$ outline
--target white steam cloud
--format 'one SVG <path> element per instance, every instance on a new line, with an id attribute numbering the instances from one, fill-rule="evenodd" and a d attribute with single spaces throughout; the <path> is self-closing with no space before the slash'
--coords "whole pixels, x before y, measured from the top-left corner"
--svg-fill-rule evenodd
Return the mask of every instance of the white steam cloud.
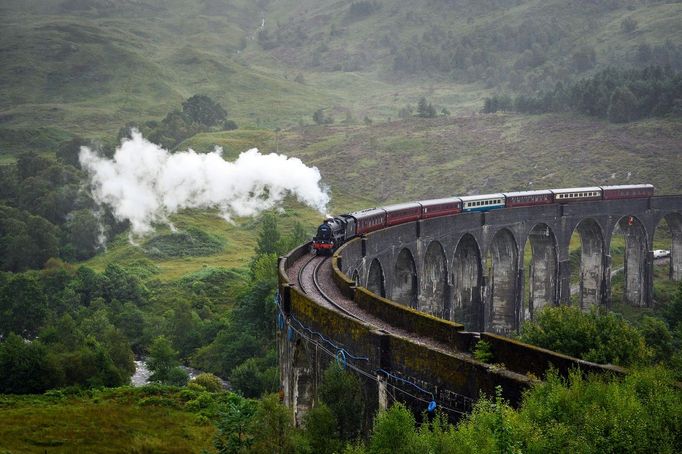
<path id="1" fill-rule="evenodd" d="M 186 208 L 217 208 L 227 221 L 233 216 L 252 216 L 275 206 L 288 194 L 293 194 L 299 201 L 325 214 L 329 196 L 320 186 L 321 177 L 318 168 L 305 166 L 300 159 L 278 154 L 262 154 L 255 148 L 242 153 L 234 162 L 224 161 L 221 150 L 218 146 L 212 153 L 199 154 L 192 150 L 171 154 L 166 150 L 144 139 L 139 132 L 134 131 L 131 139 L 123 141 L 112 159 L 101 156 L 86 147 L 81 148 L 79 158 L 82 166 L 90 174 L 93 197 L 97 203 L 109 205 L 117 219 L 130 221 L 133 235 L 144 235 L 152 231 L 154 223 L 168 223 L 168 216 Z"/>

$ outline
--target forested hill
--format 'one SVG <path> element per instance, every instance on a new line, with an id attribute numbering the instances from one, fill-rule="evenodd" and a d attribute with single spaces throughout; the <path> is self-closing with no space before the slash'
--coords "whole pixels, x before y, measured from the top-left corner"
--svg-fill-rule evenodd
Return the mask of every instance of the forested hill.
<path id="1" fill-rule="evenodd" d="M 283 127 L 309 122 L 313 111 L 328 105 L 339 119 L 396 118 L 400 109 L 426 95 L 453 112 L 479 110 L 483 97 L 501 91 L 527 95 L 591 74 L 610 65 L 633 68 L 657 65 L 679 70 L 682 66 L 682 3 L 624 0 L 255 0 L 203 0 L 194 2 L 151 0 L 127 1 L 94 0 L 10 1 L 0 4 L 0 28 L 3 36 L 0 53 L 0 132 L 50 126 L 46 140 L 64 139 L 64 131 L 94 136 L 113 134 L 126 122 L 157 119 L 194 93 L 207 94 L 226 106 L 239 125 Z"/>
<path id="2" fill-rule="evenodd" d="M 264 3 L 265 24 L 258 37 L 259 42 L 272 56 L 289 65 L 332 71 L 350 71 L 379 70 L 384 77 L 400 78 L 412 75 L 444 75 L 461 82 L 483 82 L 490 87 L 508 86 L 513 89 L 530 90 L 553 86 L 555 82 L 608 65 L 669 65 L 679 69 L 682 64 L 681 30 L 682 4 L 661 1 L 603 0 L 403 0 L 315 1 L 283 0 Z"/>

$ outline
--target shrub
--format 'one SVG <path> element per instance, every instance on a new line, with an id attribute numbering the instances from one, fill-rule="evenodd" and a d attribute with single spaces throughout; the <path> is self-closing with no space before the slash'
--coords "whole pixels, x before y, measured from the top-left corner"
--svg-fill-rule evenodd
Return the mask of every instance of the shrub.
<path id="1" fill-rule="evenodd" d="M 213 374 L 209 373 L 202 373 L 195 377 L 191 382 L 202 387 L 207 391 L 212 392 L 218 392 L 223 390 L 223 385 L 221 379 Z"/>
<path id="2" fill-rule="evenodd" d="M 484 340 L 480 340 L 474 348 L 473 356 L 477 360 L 484 363 L 492 363 L 494 356 L 492 352 L 491 345 L 490 343 Z"/>
<path id="3" fill-rule="evenodd" d="M 424 444 L 415 431 L 415 418 L 410 410 L 400 403 L 396 403 L 391 408 L 386 411 L 379 413 L 375 419 L 370 446 L 370 452 L 378 454 L 392 454 L 396 453 L 415 454 L 428 452 Z"/>
<path id="4" fill-rule="evenodd" d="M 319 391 L 321 401 L 325 403 L 330 409 L 336 418 L 338 435 L 341 440 L 349 440 L 355 438 L 359 433 L 361 429 L 364 416 L 364 399 L 359 380 L 355 375 L 347 372 L 334 362 L 324 373 L 322 384 Z"/>
<path id="5" fill-rule="evenodd" d="M 209 255 L 221 252 L 224 248 L 224 244 L 223 240 L 194 227 L 190 227 L 186 231 L 169 233 L 156 236 L 147 241 L 144 245 L 145 252 L 151 257 L 159 259 L 192 256 L 202 256 Z"/>
<path id="6" fill-rule="evenodd" d="M 595 310 L 585 314 L 578 307 L 566 306 L 558 307 L 548 307 L 539 312 L 535 320 L 524 324 L 520 337 L 522 341 L 579 358 L 600 363 L 610 363 L 626 367 L 639 364 L 645 364 L 651 359 L 652 353 L 647 346 L 641 333 L 624 319 L 612 313 L 601 315 Z"/>

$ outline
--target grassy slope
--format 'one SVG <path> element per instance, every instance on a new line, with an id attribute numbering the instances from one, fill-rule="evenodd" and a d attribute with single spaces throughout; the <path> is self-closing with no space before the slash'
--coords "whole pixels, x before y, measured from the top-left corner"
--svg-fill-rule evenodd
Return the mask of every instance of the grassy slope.
<path id="1" fill-rule="evenodd" d="M 223 251 L 214 255 L 160 259 L 153 260 L 158 269 L 156 277 L 164 280 L 175 279 L 207 267 L 246 268 L 256 246 L 258 219 L 238 219 L 231 223 L 226 222 L 215 213 L 186 212 L 172 217 L 173 226 L 181 230 L 188 227 L 195 227 L 225 240 L 225 247 Z M 98 270 L 103 270 L 108 263 L 118 263 L 124 265 L 134 265 L 149 259 L 141 248 L 129 242 L 126 235 L 119 235 L 108 247 L 108 251 L 89 260 L 87 264 Z M 302 222 L 312 234 L 312 226 L 320 219 L 320 214 L 294 203 L 287 203 L 288 207 L 279 222 L 282 231 L 287 232 L 296 220 Z M 161 226 L 157 230 L 158 234 L 168 233 L 170 229 Z"/>
<path id="2" fill-rule="evenodd" d="M 616 184 L 630 182 L 652 182 L 658 189 L 658 193 L 679 193 L 682 189 L 679 177 L 682 167 L 679 157 L 682 150 L 682 132 L 677 121 L 654 120 L 622 125 L 614 125 L 589 119 L 565 115 L 525 116 L 519 115 L 476 115 L 428 120 L 417 119 L 379 124 L 369 127 L 320 127 L 288 132 L 279 149 L 292 149 L 307 162 L 320 168 L 324 178 L 334 188 L 349 194 L 370 194 L 381 202 L 475 193 L 599 184 Z"/>
<path id="3" fill-rule="evenodd" d="M 283 118 L 294 119 L 315 109 L 310 99 L 326 99 L 326 95 L 313 88 L 287 80 L 280 74 L 275 75 L 251 68 L 235 57 L 240 38 L 245 33 L 226 16 L 205 16 L 200 6 L 176 6 L 172 11 L 167 7 L 144 10 L 137 15 L 117 10 L 100 12 L 72 11 L 55 14 L 21 13 L 7 9 L 0 22 L 4 37 L 0 57 L 0 121 L 4 128 L 22 129 L 49 124 L 71 132 L 100 137 L 102 133 L 111 134 L 129 120 L 158 119 L 171 109 L 178 108 L 182 100 L 198 92 L 213 96 L 228 107 L 233 117 L 240 123 L 270 123 Z"/>
<path id="4" fill-rule="evenodd" d="M 127 397 L 124 390 L 117 392 L 104 391 L 92 397 L 0 396 L 0 452 L 59 452 L 63 453 L 84 452 L 156 452 L 179 453 L 200 452 L 204 449 L 211 449 L 215 429 L 212 424 L 200 421 L 196 415 L 182 409 L 184 402 L 180 399 L 158 399 L 159 404 L 147 403 Z M 163 405 L 165 401 L 173 405 Z"/>

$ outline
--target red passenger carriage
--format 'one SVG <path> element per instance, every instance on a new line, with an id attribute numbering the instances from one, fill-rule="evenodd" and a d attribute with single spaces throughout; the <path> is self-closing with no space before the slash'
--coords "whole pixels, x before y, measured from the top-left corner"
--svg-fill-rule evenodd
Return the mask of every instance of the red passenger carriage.
<path id="1" fill-rule="evenodd" d="M 604 200 L 626 199 L 643 198 L 648 198 L 654 196 L 654 186 L 650 184 L 637 184 L 635 185 L 603 186 L 602 185 L 603 197 Z"/>

